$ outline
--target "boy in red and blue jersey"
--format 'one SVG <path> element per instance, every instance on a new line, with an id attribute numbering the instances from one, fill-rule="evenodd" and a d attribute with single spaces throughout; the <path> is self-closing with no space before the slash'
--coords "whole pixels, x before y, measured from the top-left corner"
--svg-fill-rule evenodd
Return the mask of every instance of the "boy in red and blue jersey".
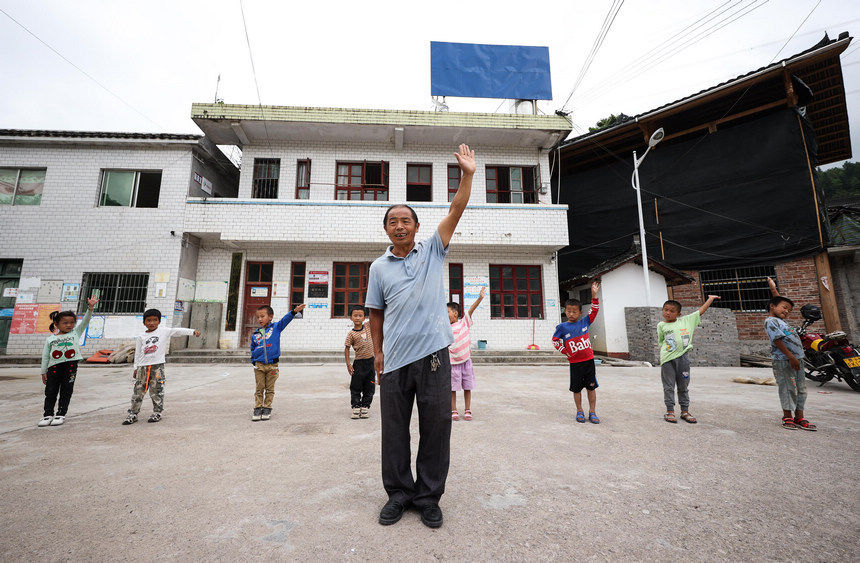
<path id="1" fill-rule="evenodd" d="M 567 356 L 570 366 L 570 390 L 574 395 L 574 399 L 577 410 L 576 417 L 577 422 L 584 423 L 586 419 L 582 408 L 581 395 L 582 389 L 586 388 L 589 405 L 589 414 L 588 419 L 591 423 L 599 424 L 599 419 L 596 414 L 596 390 L 598 386 L 595 367 L 593 349 L 590 341 L 588 332 L 590 325 L 594 322 L 599 310 L 599 301 L 597 296 L 600 286 L 599 282 L 593 282 L 591 287 L 592 297 L 591 307 L 588 315 L 582 317 L 581 302 L 575 299 L 568 299 L 565 303 L 565 314 L 568 321 L 558 325 L 552 338 L 554 347 Z"/>

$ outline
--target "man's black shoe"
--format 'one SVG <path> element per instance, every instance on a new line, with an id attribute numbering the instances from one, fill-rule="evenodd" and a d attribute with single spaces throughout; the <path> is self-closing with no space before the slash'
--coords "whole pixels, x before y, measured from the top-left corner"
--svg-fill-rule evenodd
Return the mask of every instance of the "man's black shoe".
<path id="1" fill-rule="evenodd" d="M 392 525 L 400 520 L 406 508 L 403 504 L 395 500 L 389 500 L 383 507 L 379 516 L 379 523 L 383 525 Z"/>
<path id="2" fill-rule="evenodd" d="M 438 505 L 430 505 L 420 509 L 420 515 L 422 523 L 431 528 L 440 528 L 443 522 L 443 515 L 441 510 Z"/>

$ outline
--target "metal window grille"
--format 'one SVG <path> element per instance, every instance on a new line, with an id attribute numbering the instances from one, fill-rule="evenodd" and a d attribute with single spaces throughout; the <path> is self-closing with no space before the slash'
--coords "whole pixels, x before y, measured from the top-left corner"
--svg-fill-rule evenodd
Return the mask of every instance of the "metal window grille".
<path id="1" fill-rule="evenodd" d="M 463 305 L 463 291 L 464 287 L 463 272 L 463 265 L 459 263 L 449 263 L 449 302 L 455 302 L 461 305 L 461 310 Z"/>
<path id="2" fill-rule="evenodd" d="M 453 165 L 449 164 L 447 170 L 447 180 L 448 202 L 452 201 L 458 190 L 461 177 L 461 172 L 459 166 L 455 164 Z"/>
<path id="3" fill-rule="evenodd" d="M 256 198 L 277 199 L 278 187 L 280 164 L 280 159 L 274 158 L 259 158 L 254 160 L 253 183 L 252 197 Z"/>
<path id="4" fill-rule="evenodd" d="M 306 267 L 306 262 L 292 262 L 291 269 L 290 309 L 293 309 L 304 302 L 304 295 Z"/>
<path id="5" fill-rule="evenodd" d="M 100 272 L 96 273 L 83 273 L 82 285 L 78 307 L 78 313 L 83 314 L 87 308 L 87 300 L 97 289 L 99 293 L 99 302 L 96 306 L 95 311 L 101 314 L 142 314 L 145 309 L 149 273 L 105 273 Z"/>
<path id="6" fill-rule="evenodd" d="M 310 193 L 310 181 L 311 159 L 305 159 L 303 160 L 297 160 L 296 194 L 295 195 L 296 199 L 309 199 Z"/>
<path id="7" fill-rule="evenodd" d="M 537 167 L 531 166 L 524 167 L 486 166 L 486 203 L 519 203 L 536 204 L 538 201 L 536 188 L 537 182 Z M 450 192 L 450 180 L 449 182 L 449 194 Z"/>
<path id="8" fill-rule="evenodd" d="M 334 283 L 332 317 L 347 317 L 349 309 L 356 305 L 360 306 L 364 305 L 367 288 L 367 281 L 370 263 L 366 262 L 348 263 L 334 262 Z"/>
<path id="9" fill-rule="evenodd" d="M 336 168 L 335 191 L 335 199 L 342 200 L 368 200 L 387 201 L 389 186 L 389 163 L 384 161 L 376 162 L 365 162 L 337 162 Z"/>
<path id="10" fill-rule="evenodd" d="M 717 295 L 721 297 L 711 306 L 730 309 L 737 312 L 752 312 L 767 311 L 771 296 L 767 281 L 768 276 L 776 280 L 776 275 L 774 266 L 751 266 L 747 267 L 700 271 L 700 285 L 704 295 Z"/>
<path id="11" fill-rule="evenodd" d="M 490 278 L 490 294 L 491 318 L 543 318 L 542 275 L 540 266 L 516 265 L 491 265 L 489 266 Z"/>

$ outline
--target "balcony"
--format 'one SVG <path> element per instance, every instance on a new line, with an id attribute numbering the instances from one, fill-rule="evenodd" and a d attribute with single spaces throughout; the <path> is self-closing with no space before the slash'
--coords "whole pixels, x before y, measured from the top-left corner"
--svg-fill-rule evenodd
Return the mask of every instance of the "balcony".
<path id="1" fill-rule="evenodd" d="M 283 241 L 297 243 L 389 243 L 382 226 L 384 212 L 391 202 L 357 201 L 332 201 L 187 198 L 184 231 L 208 239 L 214 238 L 235 243 Z M 567 205 L 543 205 L 474 203 L 467 207 L 452 241 L 459 246 L 512 246 L 519 250 L 538 249 L 545 252 L 560 249 L 568 244 Z M 419 238 L 428 236 L 448 211 L 449 203 L 410 202 L 418 215 L 420 225 Z"/>

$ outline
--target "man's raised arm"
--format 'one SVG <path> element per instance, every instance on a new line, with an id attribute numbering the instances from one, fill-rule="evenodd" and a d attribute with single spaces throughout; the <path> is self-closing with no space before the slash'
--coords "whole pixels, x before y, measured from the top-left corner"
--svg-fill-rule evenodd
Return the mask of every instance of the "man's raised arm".
<path id="1" fill-rule="evenodd" d="M 448 215 L 439 223 L 438 230 L 443 246 L 447 247 L 465 208 L 470 198 L 472 179 L 476 169 L 474 150 L 470 150 L 468 145 L 461 144 L 457 153 L 455 153 L 460 169 L 461 177 L 458 190 L 450 205 Z"/>

